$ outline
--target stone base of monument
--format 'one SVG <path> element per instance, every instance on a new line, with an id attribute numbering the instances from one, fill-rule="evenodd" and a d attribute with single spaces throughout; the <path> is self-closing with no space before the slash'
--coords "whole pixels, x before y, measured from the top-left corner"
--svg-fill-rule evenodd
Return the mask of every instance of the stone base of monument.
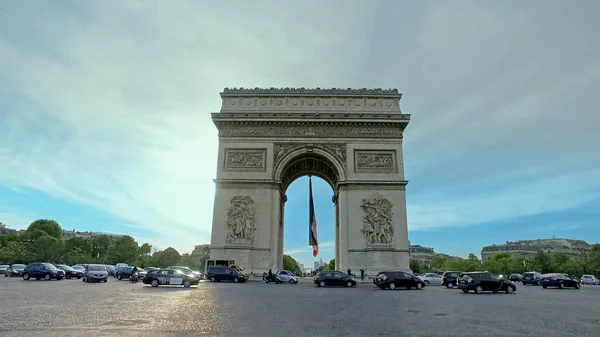
<path id="1" fill-rule="evenodd" d="M 395 248 L 391 245 L 382 245 L 368 245 L 365 249 L 359 250 L 352 250 L 348 252 L 349 266 L 353 274 L 360 275 L 360 269 L 364 269 L 366 274 L 370 276 L 374 276 L 379 272 L 387 270 L 401 270 L 411 272 L 410 267 L 410 259 L 408 249 L 399 249 Z"/>

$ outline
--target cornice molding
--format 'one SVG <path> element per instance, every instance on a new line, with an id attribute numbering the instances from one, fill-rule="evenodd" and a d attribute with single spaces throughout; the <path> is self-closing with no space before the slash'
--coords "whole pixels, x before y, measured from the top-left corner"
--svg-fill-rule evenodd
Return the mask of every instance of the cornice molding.
<path id="1" fill-rule="evenodd" d="M 283 88 L 257 88 L 224 88 L 220 96 L 243 95 L 254 95 L 252 96 L 263 95 L 324 95 L 329 96 L 333 95 L 352 96 L 362 95 L 375 96 L 399 96 L 403 95 L 396 88 L 390 89 L 385 89 L 379 88 L 369 89 L 365 88 L 357 89 L 347 88 L 349 89 L 335 88 L 293 88 L 289 87 Z"/>

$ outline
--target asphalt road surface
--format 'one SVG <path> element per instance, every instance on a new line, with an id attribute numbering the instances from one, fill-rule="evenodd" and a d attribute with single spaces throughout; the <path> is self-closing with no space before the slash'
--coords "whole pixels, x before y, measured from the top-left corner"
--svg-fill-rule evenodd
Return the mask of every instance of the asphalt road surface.
<path id="1" fill-rule="evenodd" d="M 23 281 L 18 278 L 0 278 L 0 336 L 122 336 L 126 335 L 163 336 L 382 336 L 600 336 L 600 286 L 585 286 L 578 290 L 544 289 L 532 286 L 518 286 L 518 291 L 511 295 L 503 293 L 478 295 L 439 287 L 428 287 L 422 290 L 380 290 L 368 283 L 361 283 L 355 288 L 317 288 L 309 281 L 303 280 L 298 284 L 266 284 L 262 282 L 250 282 L 243 284 L 202 282 L 198 287 L 186 288 L 154 287 L 109 279 L 108 283 L 90 284 L 77 280 L 45 281 Z"/>

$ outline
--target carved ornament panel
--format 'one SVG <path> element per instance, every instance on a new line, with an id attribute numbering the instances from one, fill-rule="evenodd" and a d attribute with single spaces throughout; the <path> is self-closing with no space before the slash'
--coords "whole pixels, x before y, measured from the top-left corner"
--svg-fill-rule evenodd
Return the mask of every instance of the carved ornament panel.
<path id="1" fill-rule="evenodd" d="M 355 172 L 397 172 L 396 154 L 396 150 L 355 150 L 354 154 Z"/>
<path id="2" fill-rule="evenodd" d="M 394 221 L 393 204 L 386 198 L 379 194 L 375 194 L 372 198 L 362 200 L 361 208 L 365 214 L 363 217 L 363 227 L 360 231 L 364 234 L 367 245 L 389 245 L 393 243 L 394 227 Z"/>
<path id="3" fill-rule="evenodd" d="M 337 144 L 328 143 L 326 144 L 318 144 L 296 143 L 274 143 L 274 166 L 277 166 L 281 160 L 285 155 L 298 149 L 305 148 L 317 148 L 321 149 L 330 154 L 339 160 L 345 169 L 347 160 L 346 151 L 346 144 L 341 143 Z"/>
<path id="4" fill-rule="evenodd" d="M 256 233 L 256 213 L 253 199 L 249 196 L 237 195 L 232 198 L 230 202 L 230 206 L 227 212 L 227 218 L 226 223 L 228 230 L 226 238 L 226 242 L 229 244 L 251 244 L 254 242 Z"/>
<path id="5" fill-rule="evenodd" d="M 225 149 L 224 162 L 224 170 L 229 171 L 266 171 L 266 149 Z"/>

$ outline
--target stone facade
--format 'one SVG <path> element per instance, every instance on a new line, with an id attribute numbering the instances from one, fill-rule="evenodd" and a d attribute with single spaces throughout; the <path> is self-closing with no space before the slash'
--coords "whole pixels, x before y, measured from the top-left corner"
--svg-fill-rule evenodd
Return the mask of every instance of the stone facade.
<path id="1" fill-rule="evenodd" d="M 485 263 L 490 256 L 499 253 L 507 253 L 512 256 L 521 257 L 527 259 L 533 258 L 538 251 L 543 251 L 547 253 L 562 252 L 574 257 L 583 257 L 590 251 L 590 245 L 586 242 L 582 240 L 576 240 L 557 238 L 553 238 L 551 239 L 523 240 L 512 242 L 507 241 L 505 244 L 486 246 L 482 248 L 481 253 L 482 262 Z"/>
<path id="2" fill-rule="evenodd" d="M 260 273 L 271 268 L 281 268 L 283 263 L 283 215 L 287 188 L 292 181 L 304 175 L 318 176 L 330 184 L 334 192 L 332 199 L 336 206 L 336 269 L 341 270 L 354 270 L 379 271 L 384 268 L 409 268 L 405 187 L 402 147 L 403 133 L 411 117 L 401 112 L 399 106 L 401 95 L 397 90 L 371 89 L 272 89 L 226 89 L 221 93 L 222 103 L 221 112 L 211 114 L 219 133 L 219 153 L 210 255 L 210 260 L 233 260 L 249 272 Z"/>

